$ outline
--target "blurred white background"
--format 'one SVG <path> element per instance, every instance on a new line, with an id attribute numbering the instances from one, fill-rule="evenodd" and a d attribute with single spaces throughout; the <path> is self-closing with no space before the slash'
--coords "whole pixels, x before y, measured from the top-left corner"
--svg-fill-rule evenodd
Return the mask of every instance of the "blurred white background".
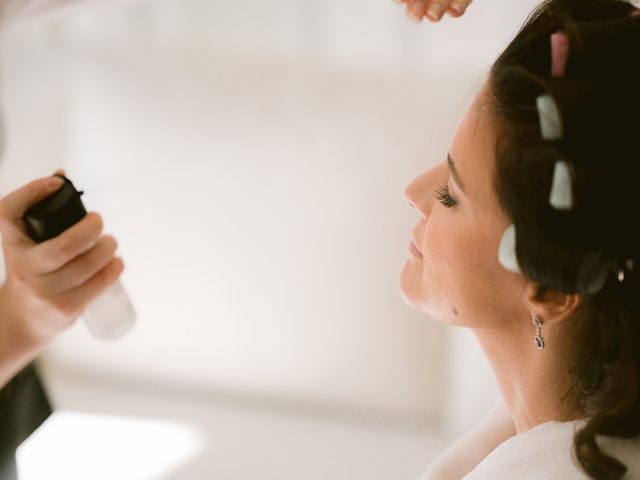
<path id="1" fill-rule="evenodd" d="M 62 166 L 79 190 L 88 209 L 102 214 L 106 232 L 115 236 L 126 265 L 122 278 L 139 314 L 136 329 L 118 342 L 99 342 L 79 323 L 50 345 L 39 365 L 57 413 L 21 459 L 29 478 L 53 478 L 51 463 L 110 452 L 112 470 L 92 473 L 90 478 L 243 479 L 414 479 L 445 444 L 475 423 L 498 395 L 488 366 L 469 332 L 441 325 L 404 305 L 397 283 L 418 212 L 408 205 L 402 192 L 410 180 L 443 159 L 460 116 L 483 81 L 490 64 L 515 33 L 536 1 L 476 0 L 463 17 L 416 25 L 390 0 L 146 0 L 94 0 L 15 20 L 6 26 L 1 41 L 2 95 L 7 143 L 0 166 L 1 195 Z M 164 439 L 158 430 L 167 434 L 166 450 L 185 454 L 165 464 L 150 439 Z M 142 431 L 136 456 L 121 440 Z M 177 437 L 157 426 L 157 422 L 175 422 Z M 86 478 L 92 464 L 78 467 L 77 478 Z M 49 467 L 47 477 L 32 468 L 37 462 Z M 58 454 L 42 458 L 55 444 Z"/>

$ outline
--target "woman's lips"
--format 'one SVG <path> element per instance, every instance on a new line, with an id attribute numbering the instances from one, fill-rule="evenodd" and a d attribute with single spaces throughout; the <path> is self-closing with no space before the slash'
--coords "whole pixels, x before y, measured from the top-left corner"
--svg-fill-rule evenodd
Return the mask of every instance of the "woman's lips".
<path id="1" fill-rule="evenodd" d="M 417 257 L 421 259 L 422 259 L 423 256 L 421 251 L 418 248 L 414 240 L 412 240 L 409 245 L 409 249 L 411 253 L 412 253 Z"/>

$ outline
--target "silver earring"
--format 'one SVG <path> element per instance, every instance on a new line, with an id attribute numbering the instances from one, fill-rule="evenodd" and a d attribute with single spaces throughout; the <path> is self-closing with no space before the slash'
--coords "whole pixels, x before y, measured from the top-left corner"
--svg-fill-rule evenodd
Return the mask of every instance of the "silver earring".
<path id="1" fill-rule="evenodd" d="M 545 342 L 541 335 L 541 330 L 542 320 L 539 316 L 535 315 L 532 320 L 534 325 L 536 329 L 536 336 L 534 337 L 534 341 L 535 345 L 538 350 L 542 350 L 545 346 Z"/>

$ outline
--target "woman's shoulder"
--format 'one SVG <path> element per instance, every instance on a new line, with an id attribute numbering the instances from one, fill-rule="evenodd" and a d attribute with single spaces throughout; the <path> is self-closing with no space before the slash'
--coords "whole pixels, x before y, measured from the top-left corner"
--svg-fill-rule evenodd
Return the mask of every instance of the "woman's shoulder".
<path id="1" fill-rule="evenodd" d="M 566 422 L 546 422 L 526 432 L 513 436 L 501 444 L 463 479 L 468 480 L 483 480 L 488 479 L 497 480 L 517 478 L 523 480 L 546 478 L 579 479 L 590 479 L 579 466 L 573 452 L 573 437 L 575 430 L 584 424 L 585 419 Z M 623 462 L 628 468 L 628 479 L 640 478 L 640 439 L 628 440 L 598 437 L 598 443 L 602 450 Z"/>
<path id="2" fill-rule="evenodd" d="M 436 458 L 431 463 L 421 476 L 419 480 L 430 480 L 459 479 L 468 473 L 486 457 L 496 447 L 515 434 L 515 427 L 509 411 L 500 399 L 492 407 L 478 425 L 466 433 L 452 444 Z"/>

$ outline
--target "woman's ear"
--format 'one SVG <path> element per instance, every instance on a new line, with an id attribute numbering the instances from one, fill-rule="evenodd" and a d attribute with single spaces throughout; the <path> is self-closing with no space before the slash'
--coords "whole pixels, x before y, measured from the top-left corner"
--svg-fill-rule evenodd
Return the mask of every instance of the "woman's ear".
<path id="1" fill-rule="evenodd" d="M 537 283 L 530 282 L 525 289 L 525 300 L 532 315 L 538 315 L 548 324 L 556 324 L 573 315 L 579 308 L 582 304 L 582 297 L 578 294 L 567 294 L 547 288 Z"/>

